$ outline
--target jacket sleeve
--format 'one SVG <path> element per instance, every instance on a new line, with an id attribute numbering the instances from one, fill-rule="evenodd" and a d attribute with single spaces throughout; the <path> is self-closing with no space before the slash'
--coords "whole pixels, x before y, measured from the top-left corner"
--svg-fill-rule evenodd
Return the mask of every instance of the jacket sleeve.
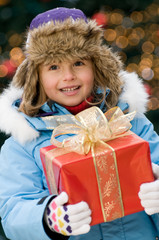
<path id="1" fill-rule="evenodd" d="M 137 117 L 130 123 L 132 123 L 132 127 L 131 130 L 136 134 L 145 140 L 149 142 L 150 149 L 151 155 L 151 159 L 153 163 L 159 164 L 159 137 L 157 133 L 154 130 L 153 124 L 147 119 L 145 115 L 141 115 Z"/>
<path id="2" fill-rule="evenodd" d="M 42 176 L 43 172 L 37 165 L 35 161 L 31 155 L 20 145 L 13 140 L 13 138 L 9 138 L 6 142 L 1 148 L 0 161 L 0 215 L 2 219 L 2 224 L 7 238 L 14 240 L 20 240 L 18 239 L 28 240 L 32 239 L 41 240 L 41 239 L 45 240 L 54 239 L 59 240 L 64 239 L 64 236 L 53 232 L 47 232 L 47 227 L 43 223 L 43 218 L 44 210 L 49 200 L 53 196 L 49 196 L 48 188 L 45 188 L 42 180 Z"/>

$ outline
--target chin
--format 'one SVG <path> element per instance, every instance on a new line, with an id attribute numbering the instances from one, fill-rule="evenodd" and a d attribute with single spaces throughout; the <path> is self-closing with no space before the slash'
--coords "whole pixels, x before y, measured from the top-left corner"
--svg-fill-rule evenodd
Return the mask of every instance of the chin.
<path id="1" fill-rule="evenodd" d="M 80 104 L 64 104 L 64 106 L 70 107 L 74 107 Z"/>
<path id="2" fill-rule="evenodd" d="M 65 102 L 67 103 L 63 104 L 64 106 L 73 107 L 78 105 L 82 102 L 77 102 L 69 103 Z"/>

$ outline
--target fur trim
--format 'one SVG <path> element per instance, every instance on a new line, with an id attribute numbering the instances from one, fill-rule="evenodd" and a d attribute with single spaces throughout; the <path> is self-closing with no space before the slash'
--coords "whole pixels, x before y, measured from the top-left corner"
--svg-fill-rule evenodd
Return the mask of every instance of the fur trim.
<path id="1" fill-rule="evenodd" d="M 17 110 L 12 107 L 13 102 L 19 98 L 21 98 L 23 90 L 22 89 L 18 89 L 12 86 L 10 86 L 10 88 L 5 90 L 3 94 L 0 97 L 0 110 L 1 114 L 0 121 L 0 130 L 6 133 L 7 134 L 11 134 L 19 143 L 24 144 L 28 141 L 31 141 L 35 139 L 39 136 L 38 132 L 32 128 L 25 118 L 24 115 L 20 114 Z M 129 110 L 130 112 L 135 110 L 139 113 L 143 113 L 146 109 L 146 107 L 148 96 L 145 91 L 141 81 L 135 73 L 130 73 L 123 71 L 119 73 L 120 77 L 123 82 L 123 91 L 121 95 L 120 96 L 120 100 L 129 104 Z"/>
<path id="2" fill-rule="evenodd" d="M 87 23 L 81 19 L 74 21 L 73 22 L 71 18 L 61 22 L 56 21 L 55 23 L 52 21 L 48 23 L 42 25 L 32 30 L 29 30 L 26 43 L 26 47 L 25 52 L 26 52 L 26 56 L 30 61 L 34 61 L 38 64 L 44 62 L 49 63 L 54 60 L 59 61 L 64 59 L 81 58 L 90 57 L 95 55 L 99 51 L 99 47 L 102 43 L 103 32 L 101 28 L 96 25 L 96 22 L 91 20 Z"/>
<path id="3" fill-rule="evenodd" d="M 13 102 L 18 99 L 21 98 L 23 90 L 22 89 L 18 89 L 12 86 L 11 86 L 7 89 L 6 89 L 0 97 L 0 110 L 1 114 L 0 121 L 0 130 L 10 135 L 11 134 L 17 141 L 23 145 L 25 143 L 34 139 L 36 139 L 39 135 L 39 133 L 32 128 L 24 117 L 24 116 L 17 112 L 17 110 L 12 107 Z"/>
<path id="4" fill-rule="evenodd" d="M 129 112 L 136 111 L 138 115 L 142 113 L 145 113 L 147 109 L 148 95 L 146 92 L 143 84 L 142 81 L 135 72 L 131 73 L 129 73 L 125 71 L 121 71 L 119 75 L 121 80 L 122 82 L 123 80 L 123 90 L 119 98 L 122 102 L 124 102 L 128 103 L 129 107 Z"/>

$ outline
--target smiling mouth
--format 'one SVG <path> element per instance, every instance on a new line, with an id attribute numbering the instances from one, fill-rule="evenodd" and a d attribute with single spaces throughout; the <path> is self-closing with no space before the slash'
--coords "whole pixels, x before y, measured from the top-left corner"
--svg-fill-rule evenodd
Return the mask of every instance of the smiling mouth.
<path id="1" fill-rule="evenodd" d="M 78 87 L 65 88 L 61 89 L 62 92 L 69 92 L 74 91 L 80 88 L 80 86 L 76 86 Z"/>

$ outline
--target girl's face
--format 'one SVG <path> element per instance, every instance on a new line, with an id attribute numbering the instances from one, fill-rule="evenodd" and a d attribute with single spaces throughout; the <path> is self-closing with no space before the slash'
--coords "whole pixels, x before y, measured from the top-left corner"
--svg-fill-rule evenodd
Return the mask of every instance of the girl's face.
<path id="1" fill-rule="evenodd" d="M 62 62 L 58 63 L 54 62 L 50 65 L 40 65 L 39 70 L 40 81 L 41 81 L 46 94 L 48 98 L 62 105 L 71 106 L 75 106 L 79 104 L 85 100 L 86 98 L 90 96 L 93 88 L 94 80 L 94 74 L 93 70 L 92 61 L 90 60 L 74 60 L 76 61 L 72 61 Z"/>

